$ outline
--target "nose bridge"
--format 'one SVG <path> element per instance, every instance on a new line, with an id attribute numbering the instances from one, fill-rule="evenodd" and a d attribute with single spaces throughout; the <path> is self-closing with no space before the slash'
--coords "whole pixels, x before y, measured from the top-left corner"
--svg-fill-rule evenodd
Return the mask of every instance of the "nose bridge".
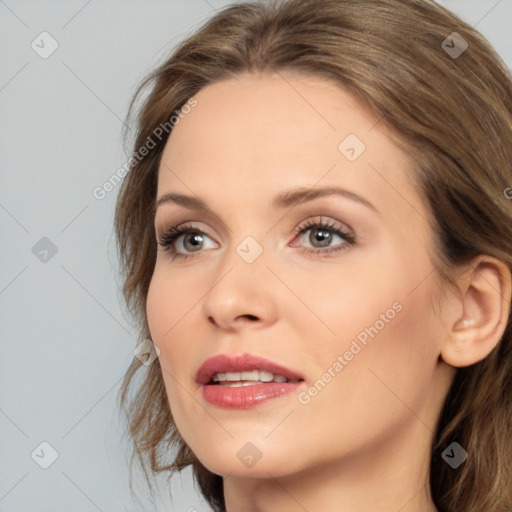
<path id="1" fill-rule="evenodd" d="M 254 272 L 268 272 L 265 266 L 266 254 L 264 252 L 270 250 L 270 247 L 264 247 L 268 241 L 268 231 L 265 220 L 261 211 L 253 208 L 249 211 L 251 205 L 243 204 L 244 198 L 237 197 L 235 205 L 230 201 L 231 211 L 244 212 L 234 220 L 228 234 L 227 247 L 227 251 L 223 256 L 222 267 L 226 270 L 234 266 L 241 269 L 242 274 Z"/>
<path id="2" fill-rule="evenodd" d="M 269 272 L 266 266 L 266 259 L 264 256 L 264 247 L 252 235 L 244 237 L 239 243 L 233 243 L 224 256 L 219 269 L 218 277 L 212 291 L 216 289 L 223 292 L 225 287 L 228 292 L 233 294 L 233 298 L 238 297 L 242 298 L 246 295 L 253 298 L 263 291 L 261 284 L 268 279 Z"/>
<path id="3" fill-rule="evenodd" d="M 262 256 L 264 251 L 263 242 L 262 240 L 261 244 L 253 235 L 249 235 L 244 238 L 241 241 L 235 248 L 235 252 L 243 263 L 250 266 L 254 265 L 260 259 L 260 265 L 256 265 L 258 268 L 261 264 L 261 261 L 265 259 Z"/>
<path id="4" fill-rule="evenodd" d="M 203 314 L 208 318 L 213 319 L 218 326 L 228 327 L 242 317 L 260 321 L 266 323 L 274 321 L 275 313 L 275 301 L 272 295 L 269 281 L 271 274 L 267 268 L 263 245 L 258 242 L 254 236 L 244 236 L 240 242 L 232 245 L 223 257 L 220 265 L 218 274 L 210 290 L 203 299 Z"/>

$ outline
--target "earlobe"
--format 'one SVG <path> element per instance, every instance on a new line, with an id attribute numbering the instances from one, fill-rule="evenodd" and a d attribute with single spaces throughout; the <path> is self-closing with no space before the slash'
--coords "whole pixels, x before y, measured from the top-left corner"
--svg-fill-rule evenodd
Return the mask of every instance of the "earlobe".
<path id="1" fill-rule="evenodd" d="M 500 260 L 489 256 L 479 256 L 471 265 L 468 271 L 460 281 L 460 297 L 456 300 L 461 301 L 462 313 L 458 318 L 452 319 L 448 334 L 441 351 L 441 357 L 444 362 L 455 367 L 466 367 L 483 360 L 499 343 L 505 330 L 510 312 L 511 294 L 511 274 L 507 265 Z"/>

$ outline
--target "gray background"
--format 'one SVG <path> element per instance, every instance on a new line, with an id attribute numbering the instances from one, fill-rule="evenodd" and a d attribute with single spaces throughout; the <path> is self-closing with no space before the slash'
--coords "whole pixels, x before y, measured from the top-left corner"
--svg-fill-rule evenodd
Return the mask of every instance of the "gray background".
<path id="1" fill-rule="evenodd" d="M 92 195 L 126 160 L 120 135 L 129 100 L 137 83 L 172 47 L 228 1 L 215 0 L 159 1 L 0 1 L 0 36 L 2 45 L 0 73 L 1 144 L 0 233 L 1 249 L 0 264 L 0 512 L 50 511 L 113 512 L 144 510 L 198 512 L 209 510 L 192 485 L 189 471 L 171 481 L 172 503 L 165 478 L 158 479 L 160 486 L 156 503 L 151 503 L 141 478 L 136 476 L 137 503 L 130 497 L 128 483 L 128 448 L 120 439 L 120 424 L 114 404 L 123 374 L 132 359 L 136 342 L 135 329 L 122 308 L 112 223 L 117 188 L 100 201 Z M 490 1 L 447 0 L 439 2 L 479 29 L 495 47 L 508 66 L 512 67 L 512 0 Z M 35 39 L 40 52 L 51 50 L 51 40 L 37 37 L 46 30 L 58 44 L 57 50 L 45 60 L 30 46 Z M 46 441 L 58 452 L 58 458 L 45 470 L 37 464 L 50 460 L 50 451 L 39 443 Z"/>

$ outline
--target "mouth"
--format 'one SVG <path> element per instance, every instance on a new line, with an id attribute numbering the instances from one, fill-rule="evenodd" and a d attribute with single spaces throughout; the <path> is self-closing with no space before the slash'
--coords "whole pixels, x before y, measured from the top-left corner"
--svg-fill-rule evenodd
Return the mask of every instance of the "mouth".
<path id="1" fill-rule="evenodd" d="M 267 359 L 247 354 L 237 356 L 225 355 L 219 355 L 205 361 L 196 374 L 196 382 L 201 385 L 202 395 L 205 400 L 211 404 L 220 407 L 234 409 L 246 409 L 263 403 L 267 401 L 286 396 L 295 390 L 304 382 L 304 377 L 295 371 Z"/>
<path id="2" fill-rule="evenodd" d="M 196 382 L 201 385 L 231 385 L 234 383 L 266 383 L 273 382 L 284 383 L 292 381 L 304 381 L 304 377 L 295 371 L 287 368 L 272 361 L 261 357 L 248 354 L 238 355 L 230 355 L 222 354 L 210 358 L 204 362 L 197 372 L 196 377 Z"/>

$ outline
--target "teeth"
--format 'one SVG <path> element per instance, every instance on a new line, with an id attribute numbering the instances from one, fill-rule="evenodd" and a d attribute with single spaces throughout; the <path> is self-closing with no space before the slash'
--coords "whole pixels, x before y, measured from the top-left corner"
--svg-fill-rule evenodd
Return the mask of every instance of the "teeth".
<path id="1" fill-rule="evenodd" d="M 221 386 L 226 387 L 237 387 L 250 386 L 255 384 L 255 382 L 253 381 L 249 381 L 247 382 L 233 382 L 225 383 L 221 384 Z"/>
<path id="2" fill-rule="evenodd" d="M 288 379 L 281 375 L 275 375 L 268 371 L 254 369 L 250 371 L 218 373 L 212 377 L 213 382 L 218 382 L 225 383 L 226 386 L 235 387 L 250 385 L 257 382 L 271 382 L 284 383 L 288 381 Z"/>
<path id="3" fill-rule="evenodd" d="M 240 379 L 246 381 L 255 381 L 259 380 L 259 374 L 258 370 L 253 370 L 251 371 L 247 371 L 241 372 L 240 377 L 241 375 Z"/>
<path id="4" fill-rule="evenodd" d="M 260 371 L 259 374 L 259 380 L 261 380 L 263 382 L 271 382 L 274 378 L 273 374 L 271 372 L 265 371 Z"/>

